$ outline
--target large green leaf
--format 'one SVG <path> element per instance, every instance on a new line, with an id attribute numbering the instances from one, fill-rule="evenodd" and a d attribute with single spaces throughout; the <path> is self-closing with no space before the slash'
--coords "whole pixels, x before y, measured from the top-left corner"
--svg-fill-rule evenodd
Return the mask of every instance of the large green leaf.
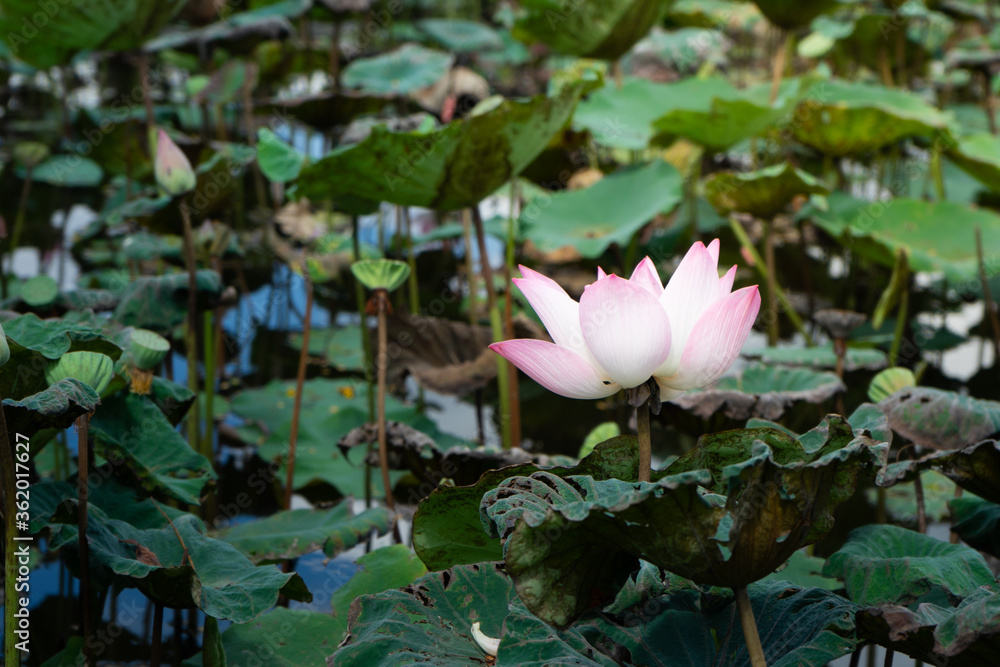
<path id="1" fill-rule="evenodd" d="M 495 664 L 525 667 L 547 667 L 553 665 L 577 665 L 583 667 L 662 665 L 689 667 L 723 664 L 735 667 L 748 667 L 750 663 L 739 624 L 735 619 L 732 599 L 710 599 L 689 586 L 664 586 L 656 574 L 634 593 L 624 591 L 613 612 L 590 615 L 565 631 L 554 630 L 526 610 L 501 568 L 490 562 L 429 574 L 403 590 L 362 597 L 354 605 L 347 642 L 330 658 L 330 663 L 346 667 L 385 667 L 418 664 L 454 667 L 487 663 L 487 656 L 472 638 L 471 624 L 479 623 L 483 634 L 500 640 Z M 853 650 L 854 605 L 843 598 L 818 589 L 800 589 L 783 581 L 751 585 L 749 593 L 770 666 L 821 665 Z"/>
<path id="2" fill-rule="evenodd" d="M 102 182 L 104 175 L 103 169 L 93 160 L 75 155 L 58 155 L 50 158 L 32 171 L 32 180 L 58 187 L 97 187 Z M 23 171 L 20 175 L 24 177 Z"/>
<path id="3" fill-rule="evenodd" d="M 669 3 L 662 0 L 579 0 L 569 5 L 554 0 L 527 0 L 520 5 L 527 12 L 515 22 L 513 33 L 518 39 L 530 42 L 539 41 L 564 54 L 610 60 L 616 60 L 625 53 L 646 34 L 662 15 Z"/>
<path id="4" fill-rule="evenodd" d="M 233 623 L 221 635 L 221 641 L 229 665 L 266 665 L 270 667 L 325 667 L 327 657 L 335 651 L 343 631 L 341 622 L 325 613 L 282 607 L 277 607 L 247 623 Z M 184 667 L 205 667 L 200 653 L 183 662 Z"/>
<path id="5" fill-rule="evenodd" d="M 123 584 L 137 588 L 154 601 L 172 608 L 198 607 L 208 615 L 236 622 L 249 622 L 274 605 L 280 593 L 291 599 L 309 602 L 312 598 L 298 574 L 281 572 L 273 566 L 256 567 L 231 545 L 205 536 L 199 519 L 191 515 L 180 516 L 168 527 L 142 530 L 122 521 L 110 519 L 98 509 L 89 509 L 88 537 L 91 567 L 104 567 L 119 578 Z M 77 539 L 75 527 L 65 525 L 59 546 L 73 550 Z"/>
<path id="6" fill-rule="evenodd" d="M 955 392 L 926 387 L 907 387 L 880 402 L 880 406 L 886 413 L 893 430 L 917 444 L 935 449 L 957 449 L 982 440 L 1000 432 L 1000 402 L 978 399 Z"/>
<path id="7" fill-rule="evenodd" d="M 752 363 L 745 367 L 739 375 L 723 377 L 712 385 L 685 394 L 670 401 L 706 420 L 721 410 L 728 417 L 742 422 L 752 417 L 767 419 L 778 419 L 790 405 L 798 401 L 822 403 L 844 389 L 844 383 L 832 372 L 757 363 Z"/>
<path id="8" fill-rule="evenodd" d="M 306 156 L 280 139 L 269 128 L 262 128 L 259 132 L 259 139 L 257 147 L 257 160 L 263 174 L 272 182 L 284 183 L 296 179 L 306 161 Z"/>
<path id="9" fill-rule="evenodd" d="M 918 271 L 943 272 L 950 282 L 959 283 L 978 280 L 978 265 L 975 247 L 975 229 L 980 227 L 984 248 L 1000 247 L 1000 216 L 989 210 L 967 206 L 948 201 L 930 202 L 915 199 L 897 198 L 886 201 L 870 202 L 854 198 L 842 192 L 834 192 L 828 199 L 829 208 L 825 211 L 815 210 L 813 219 L 816 224 L 855 252 L 888 267 L 895 266 L 898 251 L 905 251 L 911 268 Z"/>
<path id="10" fill-rule="evenodd" d="M 413 547 L 429 570 L 442 570 L 457 564 L 467 564 L 503 558 L 500 541 L 484 533 L 479 511 L 480 502 L 485 492 L 494 489 L 509 477 L 529 475 L 544 468 L 532 463 L 503 468 L 485 473 L 476 484 L 469 486 L 440 486 L 419 504 L 413 523 Z M 574 468 L 556 467 L 546 468 L 549 474 L 558 476 L 587 475 L 596 479 L 615 478 L 634 481 L 638 476 L 637 444 L 634 436 L 621 436 L 601 443 Z"/>
<path id="11" fill-rule="evenodd" d="M 481 54 L 485 52 L 504 49 L 504 45 L 499 34 L 489 26 L 480 22 L 460 19 L 424 19 L 416 23 L 418 27 L 450 52 L 472 52 Z"/>
<path id="12" fill-rule="evenodd" d="M 702 79 L 694 77 L 665 85 L 671 94 L 667 105 L 659 109 L 659 115 L 653 123 L 654 130 L 658 133 L 686 138 L 715 152 L 724 151 L 751 137 L 760 135 L 769 129 L 786 122 L 792 117 L 792 111 L 810 83 L 805 80 L 788 80 L 781 84 L 778 95 L 774 102 L 770 102 L 770 85 L 756 85 L 740 90 L 720 75 Z"/>
<path id="13" fill-rule="evenodd" d="M 829 188 L 809 174 L 786 162 L 747 173 L 725 171 L 715 172 L 705 183 L 705 197 L 721 215 L 737 212 L 748 213 L 760 219 L 769 220 L 786 209 L 796 195 L 829 194 Z"/>
<path id="14" fill-rule="evenodd" d="M 526 102 L 504 101 L 496 107 L 429 132 L 393 132 L 378 126 L 360 143 L 336 149 L 318 162 L 303 169 L 298 181 L 300 195 L 317 201 L 349 195 L 376 201 L 441 209 L 456 209 L 475 205 L 525 168 L 544 148 L 555 133 L 566 124 L 583 90 L 583 84 L 565 86 L 556 96 L 538 96 Z M 490 160 L 483 160 L 484 154 L 490 154 Z"/>
<path id="15" fill-rule="evenodd" d="M 795 139 L 828 155 L 844 156 L 870 152 L 908 137 L 932 137 L 939 134 L 950 146 L 951 140 L 948 116 L 914 94 L 898 89 L 837 79 L 817 83 L 795 111 L 795 122 L 790 126 Z"/>
<path id="16" fill-rule="evenodd" d="M 453 62 L 453 56 L 446 53 L 430 49 L 414 44 L 405 44 L 396 50 L 377 56 L 355 60 L 346 67 L 342 74 L 343 85 L 348 88 L 357 88 L 371 94 L 394 94 L 403 95 L 432 85 L 447 74 Z"/>
<path id="17" fill-rule="evenodd" d="M 960 497 L 952 499 L 949 503 L 952 516 L 952 529 L 964 542 L 977 549 L 988 553 L 994 556 L 1000 555 L 1000 505 L 975 497 Z"/>
<path id="18" fill-rule="evenodd" d="M 321 548 L 327 557 L 332 557 L 366 539 L 375 531 L 382 535 L 389 529 L 391 518 L 385 508 L 371 508 L 354 517 L 350 502 L 342 502 L 330 509 L 299 509 L 280 512 L 266 518 L 237 524 L 220 532 L 217 538 L 236 547 L 256 564 L 276 563 L 296 558 Z"/>
<path id="19" fill-rule="evenodd" d="M 957 142 L 947 153 L 948 157 L 963 170 L 994 191 L 1000 191 L 1000 137 L 987 132 L 983 132 L 960 137 Z"/>
<path id="20" fill-rule="evenodd" d="M 85 50 L 120 51 L 134 50 L 156 34 L 186 3 L 182 0 L 165 0 L 154 2 L 143 0 L 75 0 L 42 5 L 34 0 L 3 0 L 0 4 L 0 28 L 13 55 L 38 69 L 47 69 L 53 66 L 67 64 L 74 55 Z"/>
<path id="21" fill-rule="evenodd" d="M 662 471 L 666 476 L 654 483 L 632 483 L 614 479 L 601 481 L 581 476 L 557 477 L 545 471 L 510 479 L 484 495 L 481 507 L 484 527 L 504 540 L 505 559 L 525 606 L 548 623 L 563 628 L 601 599 L 607 599 L 637 566 L 639 557 L 695 582 L 737 588 L 758 580 L 786 562 L 799 547 L 819 540 L 833 527 L 833 510 L 851 496 L 863 469 L 872 474 L 885 463 L 887 445 L 873 441 L 867 428 L 855 432 L 843 417 L 831 414 L 819 427 L 797 439 L 773 428 L 742 429 L 703 436 L 696 447 Z M 728 493 L 728 498 L 705 494 L 702 488 Z"/>
<path id="22" fill-rule="evenodd" d="M 744 351 L 744 355 L 753 358 L 759 358 L 764 363 L 770 365 L 804 366 L 814 368 L 831 369 L 835 368 L 837 358 L 831 343 L 809 347 L 800 347 L 784 346 L 757 348 Z M 844 370 L 851 371 L 860 369 L 877 370 L 885 367 L 888 362 L 886 354 L 880 350 L 872 348 L 848 347 L 844 359 Z"/>
<path id="23" fill-rule="evenodd" d="M 993 577 L 984 559 L 978 552 L 964 545 L 951 544 L 917 532 L 888 524 L 871 524 L 855 529 L 844 546 L 828 558 L 823 570 L 823 575 L 837 577 L 843 580 L 849 597 L 858 604 L 866 606 L 885 604 L 909 604 L 936 589 L 943 590 L 951 600 L 956 601 L 974 592 L 978 587 L 991 584 Z"/>
<path id="24" fill-rule="evenodd" d="M 18 401 L 7 399 L 2 402 L 9 432 L 31 437 L 43 429 L 66 429 L 80 416 L 94 411 L 100 402 L 100 397 L 91 387 L 79 380 L 72 378 L 66 378 L 37 393 Z"/>
<path id="25" fill-rule="evenodd" d="M 112 463 L 126 466 L 147 490 L 165 495 L 188 504 L 197 505 L 203 486 L 217 477 L 210 462 L 202 455 L 194 451 L 153 402 L 140 395 L 120 393 L 105 400 L 90 422 L 91 433 L 95 440 L 95 452 Z"/>
<path id="26" fill-rule="evenodd" d="M 980 588 L 970 594 L 955 608 L 947 608 L 927 603 L 912 610 L 902 606 L 889 605 L 859 610 L 857 617 L 858 633 L 865 638 L 926 663 L 936 665 L 957 664 L 963 667 L 994 667 L 1000 647 L 1000 597 L 995 583 L 991 588 Z"/>
<path id="27" fill-rule="evenodd" d="M 645 165 L 625 169 L 605 177 L 586 189 L 560 192 L 528 205 L 522 213 L 520 223 L 525 226 L 524 238 L 530 241 L 542 252 L 548 253 L 570 246 L 581 256 L 592 259 L 600 257 L 613 243 L 625 248 L 637 232 L 660 213 L 672 210 L 682 200 L 682 177 L 673 166 L 660 159 Z"/>
<path id="28" fill-rule="evenodd" d="M 992 502 L 1000 502 L 1000 445 L 994 440 L 987 440 L 959 450 L 936 451 L 915 460 L 892 463 L 879 475 L 878 486 L 891 486 L 901 481 L 912 481 L 918 472 L 930 469 L 937 470 L 963 488 Z"/>

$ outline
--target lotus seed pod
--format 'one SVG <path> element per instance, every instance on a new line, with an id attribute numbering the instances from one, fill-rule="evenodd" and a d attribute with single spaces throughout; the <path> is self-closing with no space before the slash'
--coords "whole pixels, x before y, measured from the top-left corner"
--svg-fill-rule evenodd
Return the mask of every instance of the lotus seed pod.
<path id="1" fill-rule="evenodd" d="M 0 366 L 6 365 L 10 358 L 10 352 L 5 333 L 4 333 L 2 325 L 0 325 Z"/>
<path id="2" fill-rule="evenodd" d="M 194 190 L 197 182 L 196 175 L 187 157 L 162 129 L 158 133 L 155 167 L 155 174 L 157 182 L 161 189 L 169 195 L 174 197 L 182 195 Z"/>
<path id="3" fill-rule="evenodd" d="M 376 260 L 360 260 L 351 265 L 352 272 L 357 280 L 370 290 L 382 289 L 392 292 L 406 281 L 410 272 L 409 266 L 404 262 L 393 260 L 378 259 Z"/>
<path id="4" fill-rule="evenodd" d="M 21 286 L 20 293 L 21 299 L 29 306 L 33 308 L 41 308 L 46 307 L 54 303 L 59 293 L 58 285 L 54 279 L 47 275 L 42 274 L 34 277 L 28 280 Z"/>
<path id="5" fill-rule="evenodd" d="M 49 148 L 42 143 L 30 141 L 20 143 L 14 147 L 13 154 L 16 161 L 27 168 L 34 168 L 46 160 L 50 154 Z"/>
<path id="6" fill-rule="evenodd" d="M 903 389 L 917 385 L 916 379 L 913 372 L 906 368 L 894 367 L 883 370 L 874 377 L 868 389 L 868 395 L 870 400 L 877 403 Z"/>
<path id="7" fill-rule="evenodd" d="M 95 352 L 69 352 L 47 366 L 44 373 L 47 382 L 50 386 L 66 378 L 74 378 L 90 386 L 96 393 L 101 394 L 107 387 L 114 374 L 114 365 L 112 359 L 106 355 Z"/>
<path id="8" fill-rule="evenodd" d="M 130 348 L 134 365 L 138 368 L 144 370 L 153 370 L 166 356 L 170 350 L 170 345 L 168 340 L 156 333 L 145 329 L 137 329 L 132 332 L 130 340 Z"/>

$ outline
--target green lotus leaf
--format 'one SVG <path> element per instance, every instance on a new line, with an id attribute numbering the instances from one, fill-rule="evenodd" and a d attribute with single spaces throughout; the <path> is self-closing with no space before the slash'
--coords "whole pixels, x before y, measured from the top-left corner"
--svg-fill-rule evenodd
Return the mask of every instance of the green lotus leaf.
<path id="1" fill-rule="evenodd" d="M 897 605 L 887 605 L 859 610 L 857 617 L 858 632 L 860 636 L 900 653 L 908 655 L 927 664 L 959 664 L 965 667 L 992 667 L 1000 650 L 1000 597 L 995 584 L 989 588 L 981 588 L 970 594 L 956 608 L 944 607 L 929 603 L 922 604 L 913 610 Z"/>
<path id="2" fill-rule="evenodd" d="M 957 142 L 947 153 L 948 158 L 963 170 L 993 191 L 1000 191 L 1000 137 L 987 132 L 982 132 L 960 137 Z"/>
<path id="3" fill-rule="evenodd" d="M 599 258 L 613 243 L 626 248 L 634 235 L 661 212 L 665 213 L 677 206 L 683 197 L 683 178 L 673 166 L 659 159 L 647 164 L 624 169 L 614 173 L 581 190 L 557 192 L 528 204 L 522 212 L 519 222 L 524 228 L 523 237 L 533 243 L 541 252 L 548 253 L 570 246 L 584 258 Z"/>
<path id="4" fill-rule="evenodd" d="M 917 383 L 916 379 L 912 371 L 906 368 L 898 367 L 885 369 L 876 375 L 869 384 L 868 395 L 869 399 L 874 402 L 879 402 L 906 388 L 915 387 Z"/>
<path id="5" fill-rule="evenodd" d="M 791 120 L 796 105 L 813 83 L 811 79 L 788 79 L 781 84 L 775 101 L 770 103 L 770 84 L 759 84 L 740 90 L 720 75 L 702 79 L 694 77 L 662 86 L 672 94 L 668 106 L 658 108 L 659 116 L 653 123 L 653 130 L 660 134 L 683 137 L 715 152 L 726 151 L 742 141 L 762 134 Z"/>
<path id="6" fill-rule="evenodd" d="M 983 557 L 976 551 L 967 546 L 949 543 L 911 530 L 888 524 L 870 524 L 853 530 L 845 545 L 827 559 L 822 574 L 843 579 L 849 598 L 862 606 L 885 604 L 910 604 L 936 589 L 942 590 L 954 603 L 974 592 L 979 586 L 989 586 L 993 581 L 993 576 Z"/>
<path id="7" fill-rule="evenodd" d="M 154 529 L 139 529 L 123 521 L 112 519 L 96 507 L 89 509 L 88 539 L 92 574 L 98 574 L 98 579 L 108 581 L 111 575 L 123 585 L 137 588 L 150 599 L 169 608 L 197 607 L 210 616 L 240 623 L 249 622 L 274 605 L 280 593 L 290 599 L 308 602 L 313 598 L 298 574 L 281 572 L 273 566 L 257 567 L 231 545 L 205 536 L 201 520 L 190 514 L 175 518 L 170 526 Z M 67 525 L 60 532 L 58 542 L 51 548 L 63 548 L 75 553 L 77 540 L 76 527 Z"/>
<path id="8" fill-rule="evenodd" d="M 197 397 L 196 393 L 183 385 L 158 376 L 153 378 L 149 398 L 163 413 L 171 424 L 176 426 L 182 421 Z"/>
<path id="9" fill-rule="evenodd" d="M 166 356 L 170 350 L 170 344 L 168 340 L 156 333 L 145 329 L 134 329 L 130 337 L 130 351 L 136 367 L 143 370 L 153 370 Z"/>
<path id="10" fill-rule="evenodd" d="M 746 350 L 743 355 L 752 358 L 759 358 L 762 363 L 770 365 L 801 366 L 822 369 L 833 369 L 836 365 L 836 355 L 831 343 L 809 347 L 794 347 L 788 346 L 768 347 Z M 858 347 L 848 347 L 844 360 L 844 369 L 848 372 L 861 369 L 874 370 L 882 368 L 888 363 L 886 354 L 879 349 Z"/>
<path id="11" fill-rule="evenodd" d="M 838 191 L 829 195 L 827 211 L 811 210 L 815 224 L 858 254 L 888 267 L 895 266 L 899 250 L 907 252 L 910 269 L 917 271 L 943 271 L 948 280 L 955 283 L 978 282 L 978 264 L 975 247 L 975 228 L 980 227 L 984 248 L 1000 247 L 1000 216 L 986 209 L 972 207 L 948 201 L 934 202 L 903 198 L 874 202 L 860 200 Z"/>
<path id="12" fill-rule="evenodd" d="M 31 437 L 43 429 L 66 429 L 81 415 L 93 412 L 100 402 L 100 396 L 91 386 L 80 379 L 70 377 L 58 381 L 42 391 L 19 400 L 7 399 L 3 400 L 5 418 L 9 432 Z M 33 455 L 38 453 L 38 446 L 32 448 Z M 73 354 L 95 354 L 93 353 L 69 353 Z"/>
<path id="13" fill-rule="evenodd" d="M 739 375 L 724 377 L 708 387 L 689 392 L 670 401 L 700 418 L 708 419 L 720 411 L 727 417 L 742 422 L 752 417 L 772 420 L 777 419 L 795 402 L 822 403 L 846 388 L 843 383 L 833 372 L 758 363 L 751 363 L 744 368 Z"/>
<path id="14" fill-rule="evenodd" d="M 376 201 L 446 210 L 474 206 L 519 173 L 539 155 L 555 133 L 566 124 L 586 85 L 582 83 L 567 86 L 552 97 L 541 95 L 524 102 L 506 101 L 488 112 L 458 120 L 432 131 L 394 132 L 378 126 L 360 143 L 339 147 L 319 161 L 304 168 L 297 182 L 299 195 L 317 202 L 348 195 Z M 491 160 L 483 161 L 484 150 L 491 154 Z"/>
<path id="15" fill-rule="evenodd" d="M 71 378 L 76 379 L 86 384 L 99 395 L 106 389 L 111 380 L 114 370 L 114 363 L 110 357 L 101 353 L 80 351 L 82 352 L 68 352 L 47 366 L 44 372 L 46 381 L 52 386 L 64 379 Z"/>
<path id="16" fill-rule="evenodd" d="M 306 161 L 306 156 L 280 139 L 269 128 L 262 128 L 259 132 L 257 151 L 257 160 L 263 174 L 272 182 L 284 183 L 296 179 Z"/>
<path id="17" fill-rule="evenodd" d="M 375 531 L 382 536 L 389 528 L 391 515 L 383 508 L 371 508 L 354 517 L 350 502 L 342 502 L 332 508 L 324 509 L 300 509 L 283 511 L 265 518 L 237 524 L 220 532 L 217 538 L 236 547 L 256 564 L 278 563 L 299 557 L 321 549 L 327 557 L 332 557 L 366 539 Z"/>
<path id="18" fill-rule="evenodd" d="M 103 169 L 93 160 L 76 155 L 58 155 L 50 157 L 31 171 L 32 181 L 60 187 L 71 187 L 92 188 L 100 185 L 104 177 Z M 22 178 L 26 178 L 26 170 L 20 166 L 15 172 Z"/>
<path id="19" fill-rule="evenodd" d="M 457 667 L 487 662 L 486 654 L 472 638 L 472 623 L 479 623 L 480 632 L 499 641 L 495 664 L 540 667 L 551 665 L 584 665 L 591 667 L 662 664 L 667 655 L 672 667 L 702 667 L 715 664 L 749 667 L 750 661 L 738 622 L 733 625 L 733 598 L 711 600 L 689 585 L 665 585 L 656 568 L 644 568 L 644 572 L 656 572 L 644 578 L 639 591 L 622 591 L 612 613 L 587 616 L 565 631 L 554 630 L 526 609 L 501 567 L 491 563 L 460 566 L 422 577 L 404 589 L 360 597 L 355 604 L 347 639 L 329 661 L 345 667 L 385 667 L 430 662 L 441 667 Z M 824 663 L 848 653 L 855 647 L 853 615 L 858 607 L 841 597 L 820 589 L 802 589 L 785 582 L 763 582 L 748 589 L 760 633 L 769 638 L 764 650 L 769 666 L 778 667 Z"/>
<path id="20" fill-rule="evenodd" d="M 508 572 L 514 577 L 519 597 L 532 612 L 555 627 L 564 628 L 598 601 L 609 599 L 638 564 L 638 557 L 698 583 L 739 589 L 762 578 L 786 562 L 802 546 L 819 541 L 833 526 L 833 509 L 852 496 L 862 470 L 872 474 L 884 465 L 888 445 L 873 441 L 867 428 L 856 432 L 842 416 L 830 415 L 819 427 L 797 439 L 775 429 L 742 429 L 703 436 L 696 447 L 666 468 L 658 482 L 640 483 L 575 476 L 560 478 L 545 471 L 509 479 L 482 497 L 481 512 L 484 528 L 503 539 Z M 728 492 L 727 498 L 703 490 Z"/>
<path id="21" fill-rule="evenodd" d="M 520 4 L 525 13 L 517 19 L 513 29 L 514 36 L 526 42 L 543 42 L 555 50 L 570 55 L 614 61 L 627 52 L 637 42 L 644 37 L 663 14 L 670 3 L 659 0 L 581 0 L 568 6 L 553 0 L 527 0 Z"/>
<path id="22" fill-rule="evenodd" d="M 638 474 L 637 444 L 634 436 L 620 436 L 601 443 L 575 467 L 543 467 L 533 463 L 511 466 L 487 472 L 475 484 L 468 486 L 440 486 L 419 504 L 413 523 L 413 547 L 429 570 L 443 570 L 455 565 L 502 559 L 501 541 L 484 533 L 479 511 L 480 503 L 484 493 L 494 489 L 509 477 L 530 475 L 543 469 L 555 476 L 586 475 L 596 479 L 611 479 L 637 480 Z"/>
<path id="23" fill-rule="evenodd" d="M 9 346 L 6 335 L 4 332 L 2 325 L 0 325 L 0 367 L 4 366 L 9 360 L 11 355 Z"/>
<path id="24" fill-rule="evenodd" d="M 867 153 L 911 137 L 938 137 L 948 145 L 952 143 L 949 117 L 914 94 L 897 89 L 836 79 L 815 84 L 795 111 L 795 122 L 790 127 L 795 139 L 827 155 L 846 156 Z"/>
<path id="25" fill-rule="evenodd" d="M 829 189 L 815 178 L 787 162 L 747 173 L 725 171 L 715 172 L 705 183 L 705 196 L 721 216 L 733 212 L 748 213 L 760 219 L 769 220 L 786 209 L 794 197 L 802 195 L 829 194 Z"/>
<path id="26" fill-rule="evenodd" d="M 161 52 L 172 49 L 196 50 L 221 42 L 229 53 L 251 53 L 257 45 L 263 41 L 293 35 L 294 29 L 290 20 L 301 16 L 312 7 L 312 0 L 280 0 L 271 4 L 233 13 L 226 18 L 200 28 L 169 31 L 145 44 L 144 50 L 150 52 Z"/>
<path id="27" fill-rule="evenodd" d="M 457 19 L 424 19 L 417 22 L 417 27 L 450 52 L 456 53 L 461 52 L 482 53 L 504 49 L 504 44 L 500 36 L 495 30 L 481 22 Z"/>
<path id="28" fill-rule="evenodd" d="M 363 370 L 365 362 L 362 338 L 364 334 L 357 324 L 338 328 L 312 330 L 310 337 L 308 355 L 313 358 L 324 358 L 328 364 L 338 371 L 358 371 Z M 294 349 L 301 350 L 303 334 L 294 333 L 289 336 L 288 344 Z"/>
<path id="29" fill-rule="evenodd" d="M 254 665 L 258 661 L 271 667 L 299 667 L 324 664 L 327 657 L 334 652 L 346 627 L 346 622 L 333 618 L 329 614 L 305 609 L 293 609 L 277 606 L 246 624 L 233 623 L 219 637 L 229 665 Z M 198 653 L 182 663 L 183 667 L 206 667 L 206 655 Z"/>
<path id="30" fill-rule="evenodd" d="M 996 557 L 1000 552 L 1000 505 L 975 497 L 959 497 L 949 500 L 949 506 L 951 511 L 952 529 L 966 544 L 976 549 L 990 554 Z"/>
<path id="31" fill-rule="evenodd" d="M 90 421 L 90 429 L 95 439 L 95 453 L 107 460 L 126 467 L 147 491 L 166 495 L 189 505 L 198 505 L 203 486 L 217 477 L 209 461 L 193 449 L 151 400 L 135 394 L 119 393 L 104 400 L 101 407 Z"/>
<path id="32" fill-rule="evenodd" d="M 837 0 L 806 0 L 802 1 L 788 0 L 754 0 L 754 3 L 768 20 L 775 25 L 786 30 L 793 30 L 807 26 L 818 16 L 835 8 L 839 4 Z"/>
<path id="33" fill-rule="evenodd" d="M 0 5 L 0 27 L 14 56 L 40 70 L 67 64 L 80 51 L 128 51 L 137 49 L 148 39 L 155 36 L 186 4 L 183 0 L 164 0 L 160 2 L 148 2 L 144 0 L 73 0 L 72 4 L 62 3 L 44 7 L 33 0 L 4 0 Z"/>
<path id="34" fill-rule="evenodd" d="M 377 56 L 354 60 L 342 71 L 342 81 L 345 88 L 358 89 L 371 94 L 384 94 L 404 95 L 432 85 L 447 74 L 453 62 L 453 58 L 450 54 L 430 49 L 414 44 L 405 44 L 393 51 Z"/>
<path id="35" fill-rule="evenodd" d="M 370 290 L 377 290 L 381 289 L 390 292 L 394 291 L 405 283 L 410 273 L 410 267 L 406 262 L 395 260 L 377 259 L 375 260 L 360 260 L 351 264 L 351 271 L 358 281 Z"/>
<path id="36" fill-rule="evenodd" d="M 984 439 L 1000 432 L 1000 402 L 978 399 L 955 392 L 927 387 L 914 387 L 905 391 L 897 392 L 882 401 L 880 405 L 887 415 L 893 430 L 917 444 L 935 449 L 958 449 Z"/>

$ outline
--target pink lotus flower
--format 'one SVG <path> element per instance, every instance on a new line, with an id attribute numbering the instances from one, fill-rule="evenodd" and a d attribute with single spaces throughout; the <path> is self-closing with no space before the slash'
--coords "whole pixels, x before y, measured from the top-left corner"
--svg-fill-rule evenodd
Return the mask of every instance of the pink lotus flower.
<path id="1" fill-rule="evenodd" d="M 621 389 L 639 387 L 652 377 L 659 384 L 661 401 L 708 384 L 723 375 L 735 361 L 758 314 L 761 301 L 757 285 L 731 292 L 736 269 L 734 265 L 721 279 L 718 273 L 719 239 L 706 246 L 699 241 L 692 246 L 664 288 L 651 259 L 644 258 L 628 280 L 598 270 L 598 280 L 587 286 L 578 304 L 556 282 L 526 267 L 520 266 L 523 278 L 514 280 L 541 319 L 554 342 L 520 339 L 493 343 L 490 347 L 550 391 L 570 398 L 589 399 L 608 397 Z"/>
<path id="2" fill-rule="evenodd" d="M 189 160 L 181 150 L 170 138 L 164 130 L 159 129 L 156 149 L 155 170 L 155 177 L 160 188 L 170 196 L 178 196 L 194 190 L 196 183 L 196 175 Z"/>

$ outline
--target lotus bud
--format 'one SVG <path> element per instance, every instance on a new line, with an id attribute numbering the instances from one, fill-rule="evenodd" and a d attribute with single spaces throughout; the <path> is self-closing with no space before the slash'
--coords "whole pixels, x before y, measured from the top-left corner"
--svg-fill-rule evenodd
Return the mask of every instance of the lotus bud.
<path id="1" fill-rule="evenodd" d="M 57 360 L 50 363 L 44 370 L 45 379 L 50 386 L 66 378 L 74 378 L 90 386 L 97 394 L 101 394 L 107 387 L 114 373 L 114 364 L 109 356 L 95 352 L 70 352 L 63 355 Z"/>
<path id="2" fill-rule="evenodd" d="M 392 292 L 405 282 L 409 276 L 410 270 L 409 266 L 404 262 L 393 260 L 379 259 L 375 260 L 362 260 L 355 262 L 351 265 L 351 270 L 356 279 L 372 291 L 381 289 Z"/>
<path id="3" fill-rule="evenodd" d="M 154 332 L 143 329 L 137 329 L 132 332 L 130 343 L 130 350 L 132 358 L 133 367 L 130 371 L 131 381 L 131 392 L 147 396 L 150 392 L 155 369 L 170 351 L 170 344 L 165 338 Z"/>
<path id="4" fill-rule="evenodd" d="M 486 653 L 491 656 L 496 657 L 500 642 L 500 638 L 492 638 L 484 634 L 480 629 L 480 622 L 474 622 L 471 627 L 473 637 L 479 647 Z"/>
<path id="5" fill-rule="evenodd" d="M 0 325 L 0 366 L 6 365 L 10 358 L 10 352 L 5 333 L 4 333 L 2 325 Z"/>
<path id="6" fill-rule="evenodd" d="M 59 293 L 58 285 L 54 279 L 47 275 L 42 274 L 34 277 L 26 281 L 21 287 L 20 296 L 24 303 L 33 308 L 43 308 L 49 306 L 54 303 Z"/>
<path id="7" fill-rule="evenodd" d="M 161 128 L 158 133 L 155 167 L 155 174 L 157 182 L 161 189 L 169 195 L 174 197 L 182 195 L 194 190 L 197 182 L 196 175 L 187 157 Z"/>

